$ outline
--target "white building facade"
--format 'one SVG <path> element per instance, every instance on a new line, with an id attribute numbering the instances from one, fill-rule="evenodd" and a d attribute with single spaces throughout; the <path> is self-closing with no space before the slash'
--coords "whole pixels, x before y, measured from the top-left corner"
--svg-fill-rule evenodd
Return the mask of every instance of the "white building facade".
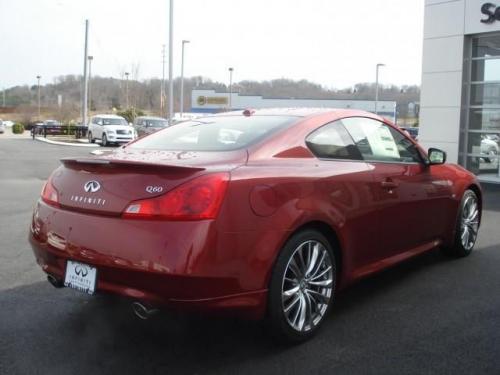
<path id="1" fill-rule="evenodd" d="M 499 147 L 500 143 L 500 0 L 490 2 L 483 0 L 425 0 L 425 13 L 421 95 L 420 106 L 420 128 L 419 141 L 426 147 L 437 147 L 446 151 L 450 162 L 459 163 L 479 176 L 480 180 L 500 183 Z"/>
<path id="2" fill-rule="evenodd" d="M 322 99 L 270 98 L 253 95 L 241 95 L 237 93 L 218 92 L 214 90 L 200 89 L 193 89 L 191 99 L 192 105 L 191 112 L 198 113 L 215 113 L 230 110 L 243 110 L 247 108 L 252 108 L 256 109 L 265 108 L 293 108 L 302 107 L 325 108 L 354 109 L 363 110 L 371 112 L 375 112 L 375 101 L 363 100 L 344 100 Z M 396 101 L 377 101 L 377 113 L 381 116 L 385 117 L 394 122 L 396 119 Z"/>

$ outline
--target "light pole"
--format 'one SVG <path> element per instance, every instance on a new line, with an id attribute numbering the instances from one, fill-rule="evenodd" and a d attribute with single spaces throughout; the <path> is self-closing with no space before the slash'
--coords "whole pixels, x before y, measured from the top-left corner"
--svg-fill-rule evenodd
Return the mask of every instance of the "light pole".
<path id="1" fill-rule="evenodd" d="M 174 0 L 170 0 L 169 15 L 169 119 L 168 117 L 170 126 L 173 122 L 174 114 L 174 102 L 173 93 L 174 89 L 173 74 L 173 47 L 174 49 L 173 40 L 173 21 L 174 23 L 173 16 Z"/>
<path id="2" fill-rule="evenodd" d="M 379 63 L 376 66 L 376 77 L 375 96 L 375 114 L 378 114 L 378 106 L 379 88 L 379 68 L 385 66 L 385 64 Z"/>
<path id="3" fill-rule="evenodd" d="M 163 45 L 162 48 L 162 77 L 160 91 L 160 116 L 163 117 L 165 112 L 164 113 L 165 103 L 165 45 Z"/>
<path id="4" fill-rule="evenodd" d="M 40 120 L 41 110 L 41 103 L 40 86 L 40 81 L 41 77 L 42 76 L 38 75 L 35 77 L 37 78 L 38 94 L 38 120 Z"/>
<path id="5" fill-rule="evenodd" d="M 229 70 L 229 110 L 232 110 L 232 75 L 234 70 L 231 66 L 228 70 Z"/>
<path id="6" fill-rule="evenodd" d="M 85 33 L 84 56 L 83 79 L 83 94 L 81 98 L 82 102 L 82 125 L 86 126 L 88 125 L 87 121 L 88 109 L 88 77 L 87 73 L 88 61 L 88 38 L 89 24 L 89 20 L 85 20 Z"/>
<path id="7" fill-rule="evenodd" d="M 89 69 L 88 86 L 88 108 L 90 112 L 92 111 L 91 102 L 91 68 L 92 64 L 93 56 L 88 56 L 89 65 Z"/>
<path id="8" fill-rule="evenodd" d="M 181 119 L 183 115 L 184 95 L 184 54 L 185 44 L 190 43 L 190 41 L 188 40 L 182 40 L 182 45 L 181 74 L 180 98 L 180 115 Z"/>
<path id="9" fill-rule="evenodd" d="M 129 106 L 129 97 L 128 86 L 129 76 L 129 72 L 126 72 L 124 73 L 126 77 L 126 107 L 128 110 Z"/>

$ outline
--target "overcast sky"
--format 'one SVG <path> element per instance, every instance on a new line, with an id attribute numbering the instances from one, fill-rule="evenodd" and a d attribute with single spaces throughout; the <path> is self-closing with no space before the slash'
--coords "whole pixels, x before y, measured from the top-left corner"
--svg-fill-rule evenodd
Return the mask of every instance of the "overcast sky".
<path id="1" fill-rule="evenodd" d="M 234 67 L 234 81 L 247 80 L 264 80 L 278 78 L 307 79 L 328 87 L 344 88 L 359 82 L 374 82 L 376 62 L 388 64 L 381 70 L 380 83 L 419 84 L 421 77 L 421 66 L 424 0 L 176 0 L 174 4 L 174 75 L 180 75 L 181 39 L 189 39 L 192 43 L 186 46 L 185 76 L 202 75 L 224 83 L 228 81 L 228 67 Z M 95 75 L 118 77 L 125 71 L 130 71 L 133 65 L 139 66 L 139 80 L 161 76 L 161 44 L 168 44 L 168 0 L 0 0 L 0 88 L 23 84 L 35 84 L 37 74 L 43 75 L 42 82 L 52 82 L 54 77 L 67 74 L 82 74 L 83 62 L 84 23 L 86 18 L 90 20 L 89 53 L 94 56 L 92 70 Z"/>

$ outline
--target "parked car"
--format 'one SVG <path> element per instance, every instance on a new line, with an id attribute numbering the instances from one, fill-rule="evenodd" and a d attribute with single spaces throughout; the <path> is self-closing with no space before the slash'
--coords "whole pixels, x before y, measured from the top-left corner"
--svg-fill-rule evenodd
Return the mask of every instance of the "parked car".
<path id="1" fill-rule="evenodd" d="M 112 143 L 119 144 L 127 143 L 137 138 L 136 130 L 128 124 L 126 120 L 122 117 L 114 115 L 96 115 L 91 118 L 89 123 L 87 135 L 90 143 L 95 143 L 96 139 L 100 141 L 102 146 L 107 146 Z"/>
<path id="2" fill-rule="evenodd" d="M 49 178 L 34 209 L 29 236 L 37 261 L 55 287 L 67 286 L 88 293 L 114 293 L 130 298 L 135 314 L 144 319 L 162 307 L 217 312 L 231 312 L 253 318 L 267 318 L 272 332 L 281 339 L 296 342 L 310 338 L 323 323 L 339 291 L 355 281 L 437 247 L 450 255 L 464 258 L 473 250 L 481 219 L 481 188 L 475 176 L 460 166 L 445 163 L 446 153 L 435 148 L 426 152 L 407 135 L 383 118 L 363 111 L 315 109 L 269 109 L 215 115 L 181 123 L 138 140 L 113 152 L 91 157 L 65 158 Z"/>
<path id="3" fill-rule="evenodd" d="M 0 134 L 6 133 L 5 132 L 5 127 L 4 123 L 0 118 Z"/>
<path id="4" fill-rule="evenodd" d="M 37 122 L 37 126 L 38 132 L 40 134 L 60 134 L 60 128 L 62 124 L 59 121 L 51 119 L 50 119 L 43 121 L 43 122 L 40 127 Z"/>
<path id="5" fill-rule="evenodd" d="M 140 116 L 142 117 L 137 117 L 134 121 L 134 127 L 139 137 L 149 134 L 153 133 L 169 126 L 168 120 L 158 117 Z"/>

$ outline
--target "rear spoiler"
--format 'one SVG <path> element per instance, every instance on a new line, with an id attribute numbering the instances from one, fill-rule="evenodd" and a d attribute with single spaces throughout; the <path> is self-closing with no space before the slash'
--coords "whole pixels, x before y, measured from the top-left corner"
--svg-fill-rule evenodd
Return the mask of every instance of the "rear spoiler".
<path id="1" fill-rule="evenodd" d="M 124 167 L 128 166 L 134 169 L 150 168 L 171 169 L 183 170 L 195 172 L 196 171 L 202 171 L 206 168 L 186 165 L 172 164 L 168 164 L 160 162 L 150 162 L 130 160 L 111 159 L 101 158 L 93 158 L 89 157 L 85 158 L 73 158 L 68 158 L 59 159 L 63 165 L 70 167 L 79 167 L 77 166 L 86 167 L 108 167 L 110 168 L 122 166 Z"/>

